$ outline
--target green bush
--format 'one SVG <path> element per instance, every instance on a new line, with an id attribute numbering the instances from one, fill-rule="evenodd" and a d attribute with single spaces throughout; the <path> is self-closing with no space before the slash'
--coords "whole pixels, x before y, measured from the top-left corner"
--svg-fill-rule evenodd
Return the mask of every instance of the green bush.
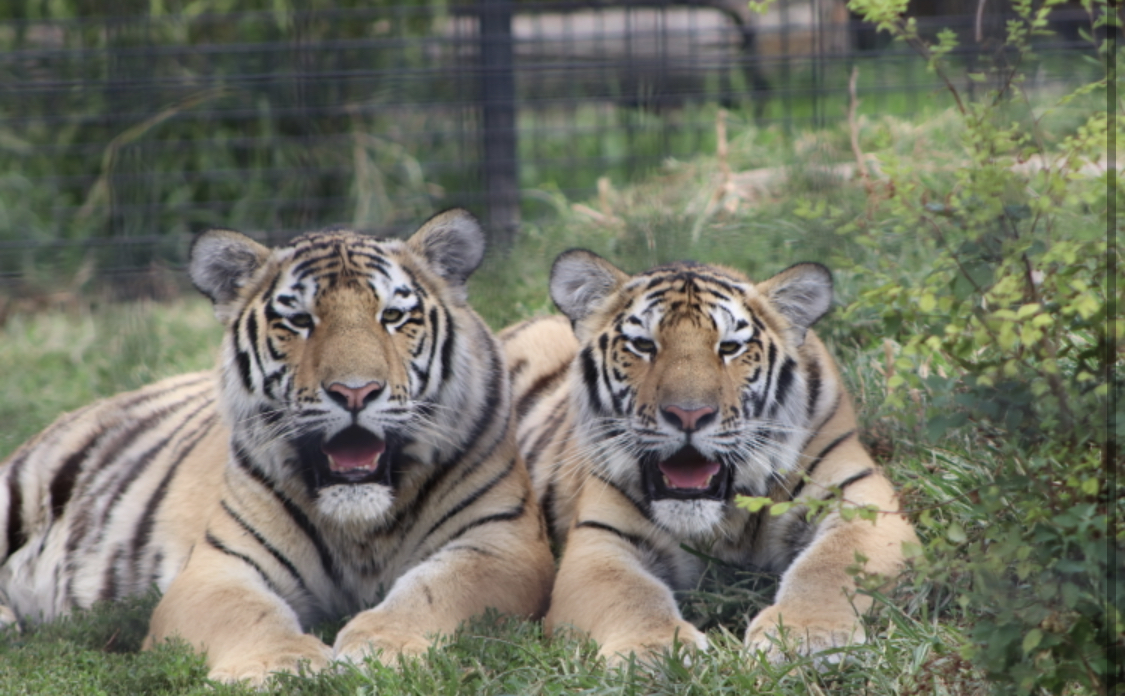
<path id="1" fill-rule="evenodd" d="M 948 29 L 928 43 L 897 0 L 852 0 L 851 9 L 920 50 L 953 97 L 962 123 L 960 162 L 950 174 L 927 171 L 920 162 L 906 158 L 883 162 L 884 178 L 867 181 L 868 205 L 863 215 L 841 220 L 840 233 L 872 253 L 837 259 L 835 267 L 865 273 L 865 288 L 841 317 L 860 326 L 876 319 L 888 358 L 886 410 L 924 427 L 933 442 L 961 428 L 975 449 L 988 453 L 996 467 L 960 481 L 972 528 L 941 514 L 941 505 L 923 511 L 918 522 L 929 539 L 918 576 L 953 586 L 961 610 L 976 617 L 961 652 L 991 679 L 1000 693 L 1062 693 L 1081 686 L 1103 694 L 1125 654 L 1120 612 L 1110 600 L 1125 590 L 1117 553 L 1125 539 L 1121 500 L 1111 488 L 1123 466 L 1116 452 L 1116 434 L 1123 426 L 1122 321 L 1117 313 L 1125 286 L 1119 274 L 1121 229 L 1109 218 L 1125 199 L 1125 191 L 1106 165 L 1106 143 L 1125 126 L 1123 114 L 1105 112 L 1107 84 L 1123 61 L 1110 42 L 1091 39 L 1091 59 L 1103 75 L 1045 107 L 1022 69 L 1034 60 L 1034 40 L 1046 30 L 1048 13 L 1060 0 L 1014 2 L 1018 14 L 988 62 L 962 78 L 953 74 L 951 57 L 959 41 Z M 904 268 L 898 257 L 877 252 L 904 243 L 915 245 L 929 263 Z M 1112 7 L 1087 1 L 1094 32 L 1113 24 Z M 989 87 L 974 99 L 966 94 L 966 83 Z"/>

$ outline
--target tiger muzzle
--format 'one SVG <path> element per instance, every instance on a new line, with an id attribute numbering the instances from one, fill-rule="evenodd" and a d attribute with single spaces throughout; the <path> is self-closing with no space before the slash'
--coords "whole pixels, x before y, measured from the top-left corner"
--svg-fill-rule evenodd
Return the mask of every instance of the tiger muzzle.
<path id="1" fill-rule="evenodd" d="M 312 488 L 317 489 L 344 484 L 379 484 L 393 487 L 396 461 L 401 447 L 394 439 L 384 439 L 357 425 L 351 425 L 325 441 L 322 436 L 303 436 L 297 445 L 306 479 Z"/>
<path id="2" fill-rule="evenodd" d="M 642 463 L 642 474 L 646 493 L 651 500 L 674 499 L 688 500 L 701 499 L 725 500 L 730 489 L 732 474 L 730 467 L 720 462 L 708 459 L 691 445 L 687 445 L 667 459 L 650 458 Z"/>

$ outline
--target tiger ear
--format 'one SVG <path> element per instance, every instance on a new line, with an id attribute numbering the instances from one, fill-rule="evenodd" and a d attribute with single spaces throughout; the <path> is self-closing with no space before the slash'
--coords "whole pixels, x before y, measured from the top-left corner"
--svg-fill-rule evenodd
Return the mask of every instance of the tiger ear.
<path id="1" fill-rule="evenodd" d="M 465 209 L 456 208 L 435 215 L 423 224 L 407 241 L 409 247 L 424 258 L 431 268 L 440 276 L 456 288 L 462 289 L 468 278 L 477 268 L 483 259 L 486 246 L 486 239 L 480 224 L 474 216 Z"/>
<path id="2" fill-rule="evenodd" d="M 803 343 L 807 329 L 823 316 L 830 309 L 833 297 L 833 281 L 830 271 L 823 265 L 816 263 L 800 263 L 786 269 L 758 285 L 758 290 L 766 296 L 774 308 L 789 320 L 798 346 Z"/>
<path id="3" fill-rule="evenodd" d="M 188 270 L 193 285 L 213 302 L 216 316 L 225 323 L 233 310 L 232 303 L 239 298 L 241 290 L 270 257 L 271 250 L 241 233 L 225 229 L 212 229 L 196 237 L 191 246 Z"/>
<path id="4" fill-rule="evenodd" d="M 595 253 L 581 249 L 572 249 L 561 254 L 556 258 L 551 271 L 549 284 L 551 296 L 557 307 L 576 325 L 591 313 L 597 304 L 627 280 L 629 276 Z"/>

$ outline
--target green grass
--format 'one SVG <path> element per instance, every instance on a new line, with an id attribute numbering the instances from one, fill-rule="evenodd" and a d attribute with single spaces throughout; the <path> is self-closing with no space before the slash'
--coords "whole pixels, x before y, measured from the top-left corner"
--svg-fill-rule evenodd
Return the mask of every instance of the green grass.
<path id="1" fill-rule="evenodd" d="M 820 670 L 805 659 L 778 666 L 757 663 L 740 648 L 747 619 L 771 601 L 776 579 L 716 566 L 696 589 L 680 595 L 686 617 L 708 631 L 713 648 L 686 667 L 675 657 L 652 668 L 606 669 L 590 643 L 570 637 L 544 638 L 538 623 L 489 616 L 475 621 L 423 659 L 389 667 L 374 663 L 311 677 L 283 677 L 274 685 L 277 692 L 299 694 L 826 694 L 982 694 L 989 689 L 985 676 L 962 655 L 978 611 L 955 602 L 955 588 L 909 573 L 889 597 L 876 592 L 876 609 L 866 618 L 870 643 L 850 649 L 841 664 Z M 551 310 L 545 283 L 551 261 L 560 250 L 579 245 L 602 253 L 631 272 L 680 257 L 724 263 L 761 280 L 796 261 L 859 261 L 879 255 L 895 258 L 905 279 L 925 275 L 929 261 L 910 236 L 887 237 L 874 248 L 855 245 L 829 222 L 841 211 L 862 214 L 866 200 L 859 186 L 824 176 L 818 167 L 850 160 L 850 144 L 843 128 L 795 136 L 734 121 L 727 164 L 733 172 L 784 164 L 772 186 L 712 202 L 722 172 L 714 155 L 672 162 L 638 185 L 610 185 L 600 197 L 578 204 L 548 189 L 533 193 L 554 212 L 526 227 L 517 247 L 506 256 L 492 255 L 471 281 L 470 300 L 494 328 Z M 12 316 L 0 330 L 0 416 L 4 423 L 0 451 L 6 454 L 60 412 L 167 375 L 212 365 L 221 333 L 204 299 L 187 298 L 168 304 L 103 305 Z M 244 693 L 241 688 L 210 686 L 202 660 L 180 645 L 140 653 L 139 646 L 155 597 L 77 614 L 69 619 L 0 636 L 0 693 L 145 694 Z M 931 511 L 919 519 L 918 532 L 926 543 L 942 536 L 955 521 L 971 536 L 990 521 L 975 518 L 960 494 L 988 480 L 1005 455 L 977 431 L 952 432 L 930 442 L 921 426 L 884 407 L 886 359 L 878 340 L 884 329 L 877 315 L 843 323 L 836 314 L 824 318 L 817 330 L 830 341 L 859 405 L 866 441 L 900 488 L 907 509 Z M 958 158 L 953 120 L 941 116 L 922 125 L 886 118 L 861 120 L 861 145 L 891 163 L 926 154 L 927 169 L 920 176 L 940 181 Z M 837 273 L 837 301 L 846 305 L 865 288 L 862 272 Z M 337 626 L 316 630 L 329 641 Z"/>
<path id="2" fill-rule="evenodd" d="M 80 303 L 68 310 L 14 315 L 0 328 L 0 392 L 6 396 L 0 403 L 0 456 L 4 457 L 61 413 L 124 390 L 133 389 L 171 375 L 214 366 L 222 330 L 211 311 L 210 304 L 201 297 L 192 297 L 166 304 L 140 302 L 93 307 Z"/>

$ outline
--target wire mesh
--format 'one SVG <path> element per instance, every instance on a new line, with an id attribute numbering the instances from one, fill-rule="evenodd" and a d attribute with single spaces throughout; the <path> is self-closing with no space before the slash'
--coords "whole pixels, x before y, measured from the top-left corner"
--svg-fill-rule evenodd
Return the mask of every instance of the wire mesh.
<path id="1" fill-rule="evenodd" d="M 778 0 L 766 15 L 751 14 L 741 0 L 679 3 L 647 0 L 614 3 L 477 1 L 465 4 L 159 16 L 147 14 L 0 21 L 0 285 L 45 287 L 84 268 L 102 274 L 138 272 L 156 264 L 182 265 L 191 233 L 213 225 L 241 229 L 274 243 L 311 228 L 339 222 L 381 234 L 396 234 L 435 210 L 461 204 L 489 218 L 500 242 L 510 241 L 521 220 L 542 213 L 551 194 L 578 199 L 594 191 L 599 176 L 627 183 L 668 159 L 714 150 L 715 111 L 725 107 L 748 121 L 792 129 L 822 126 L 844 116 L 849 67 L 861 64 L 863 110 L 909 116 L 940 97 L 936 79 L 913 54 L 850 16 L 840 0 Z M 980 3 L 918 3 L 923 34 L 951 27 L 975 50 L 996 42 L 1007 16 L 1001 2 L 980 16 Z M 1072 52 L 1080 43 L 1073 26 L 1089 19 L 1065 8 L 1054 17 L 1063 34 L 1043 46 L 1047 52 Z M 1065 69 L 1042 68 L 1040 80 L 1072 80 Z"/>

